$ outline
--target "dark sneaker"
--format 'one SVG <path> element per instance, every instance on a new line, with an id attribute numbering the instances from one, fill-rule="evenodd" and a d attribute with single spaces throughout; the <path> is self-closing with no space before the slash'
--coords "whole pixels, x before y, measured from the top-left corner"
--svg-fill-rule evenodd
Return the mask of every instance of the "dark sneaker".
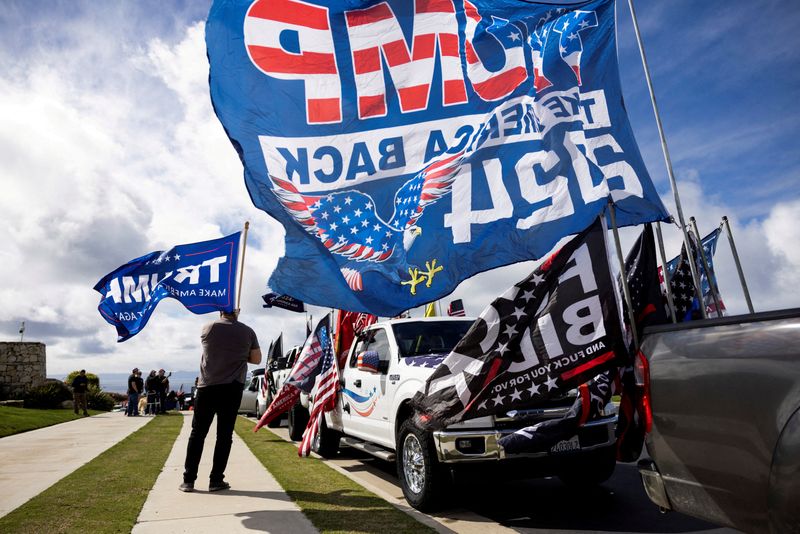
<path id="1" fill-rule="evenodd" d="M 179 486 L 179 490 L 183 492 L 193 492 L 194 490 L 194 483 L 190 482 L 184 482 Z"/>
<path id="2" fill-rule="evenodd" d="M 211 483 L 209 486 L 208 490 L 209 492 L 213 492 L 230 489 L 230 487 L 231 487 L 229 483 L 222 481 L 224 482 L 215 483 Z"/>

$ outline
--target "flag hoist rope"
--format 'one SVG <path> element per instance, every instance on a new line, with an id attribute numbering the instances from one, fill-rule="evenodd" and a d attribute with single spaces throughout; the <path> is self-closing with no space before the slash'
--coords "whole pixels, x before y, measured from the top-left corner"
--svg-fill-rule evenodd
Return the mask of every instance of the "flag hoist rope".
<path id="1" fill-rule="evenodd" d="M 244 264 L 246 249 L 247 240 L 247 236 L 249 228 L 249 221 L 246 221 L 244 226 L 242 244 L 240 261 L 239 276 L 239 281 L 238 285 L 236 303 L 235 310 L 239 310 L 240 308 L 242 285 L 244 269 Z"/>
<path id="2" fill-rule="evenodd" d="M 687 227 L 684 218 L 678 190 L 661 120 L 658 108 L 644 48 L 632 0 L 628 0 L 635 33 L 642 61 L 647 84 L 653 108 L 671 187 L 673 192 L 678 217 L 683 236 L 683 241 L 687 251 L 687 255 L 692 256 Z M 702 290 L 695 263 L 694 261 L 688 261 L 697 296 L 701 304 L 700 308 L 703 319 L 707 318 L 707 313 L 703 304 Z"/>

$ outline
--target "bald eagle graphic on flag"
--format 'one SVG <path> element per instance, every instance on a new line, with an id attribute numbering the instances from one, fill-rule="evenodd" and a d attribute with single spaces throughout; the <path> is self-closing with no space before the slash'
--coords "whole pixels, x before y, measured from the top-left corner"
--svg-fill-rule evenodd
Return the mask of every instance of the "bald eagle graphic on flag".
<path id="1" fill-rule="evenodd" d="M 361 291 L 363 287 L 362 273 L 371 270 L 384 270 L 390 263 L 398 267 L 388 272 L 396 282 L 400 282 L 400 275 L 406 268 L 406 254 L 422 231 L 419 221 L 426 207 L 450 192 L 464 155 L 463 151 L 457 154 L 439 158 L 405 183 L 394 195 L 394 211 L 389 221 L 384 221 L 376 211 L 374 202 L 371 196 L 356 190 L 339 191 L 319 196 L 301 194 L 291 182 L 271 176 L 273 192 L 289 214 L 309 233 L 313 235 L 333 254 L 348 285 L 353 291 Z"/>

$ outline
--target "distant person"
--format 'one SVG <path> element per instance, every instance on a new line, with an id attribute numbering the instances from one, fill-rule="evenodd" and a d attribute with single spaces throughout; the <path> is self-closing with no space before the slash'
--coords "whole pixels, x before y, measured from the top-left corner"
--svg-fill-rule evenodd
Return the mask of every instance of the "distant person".
<path id="1" fill-rule="evenodd" d="M 144 396 L 144 381 L 142 378 L 142 372 L 138 369 L 136 375 L 136 379 L 137 387 L 139 392 L 139 396 L 142 397 Z M 141 409 L 141 402 L 137 402 L 135 414 L 138 416 L 142 410 Z"/>
<path id="2" fill-rule="evenodd" d="M 165 369 L 160 369 L 157 376 L 158 380 L 158 392 L 160 405 L 160 409 L 159 413 L 164 414 L 166 413 L 166 406 L 167 394 L 169 390 L 169 376 L 171 376 L 171 372 L 169 375 L 165 375 Z"/>
<path id="3" fill-rule="evenodd" d="M 186 454 L 184 480 L 179 489 L 185 492 L 193 492 L 205 439 L 215 414 L 217 418 L 217 433 L 208 492 L 230 489 L 230 485 L 223 479 L 230 452 L 233 432 L 247 371 L 247 363 L 260 364 L 262 356 L 256 334 L 250 327 L 238 321 L 238 310 L 232 313 L 220 312 L 220 318 L 205 325 L 202 330 L 201 337 L 203 352 L 201 359 L 200 374 L 195 395 L 193 421 Z"/>
<path id="4" fill-rule="evenodd" d="M 126 416 L 138 416 L 138 399 L 141 392 L 142 391 L 139 385 L 138 373 L 140 369 L 134 368 L 128 379 L 127 385 L 128 401 L 126 409 Z"/>
<path id="5" fill-rule="evenodd" d="M 157 403 L 156 402 L 158 398 L 158 380 L 156 370 L 151 370 L 145 382 L 145 389 L 147 398 L 147 402 L 145 412 L 147 414 L 155 415 L 157 411 Z"/>
<path id="6" fill-rule="evenodd" d="M 84 416 L 88 416 L 87 402 L 88 379 L 86 376 L 86 372 L 83 368 L 76 377 L 72 380 L 71 386 L 73 391 L 73 403 L 75 416 L 79 414 L 79 407 L 82 408 Z"/>

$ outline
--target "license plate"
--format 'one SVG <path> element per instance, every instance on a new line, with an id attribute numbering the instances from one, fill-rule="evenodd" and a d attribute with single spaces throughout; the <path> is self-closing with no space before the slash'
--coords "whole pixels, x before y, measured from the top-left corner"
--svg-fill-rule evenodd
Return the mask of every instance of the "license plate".
<path id="1" fill-rule="evenodd" d="M 567 440 L 563 440 L 557 443 L 551 447 L 550 452 L 555 454 L 578 450 L 580 449 L 580 445 L 579 440 L 577 436 L 573 436 L 573 437 Z"/>

